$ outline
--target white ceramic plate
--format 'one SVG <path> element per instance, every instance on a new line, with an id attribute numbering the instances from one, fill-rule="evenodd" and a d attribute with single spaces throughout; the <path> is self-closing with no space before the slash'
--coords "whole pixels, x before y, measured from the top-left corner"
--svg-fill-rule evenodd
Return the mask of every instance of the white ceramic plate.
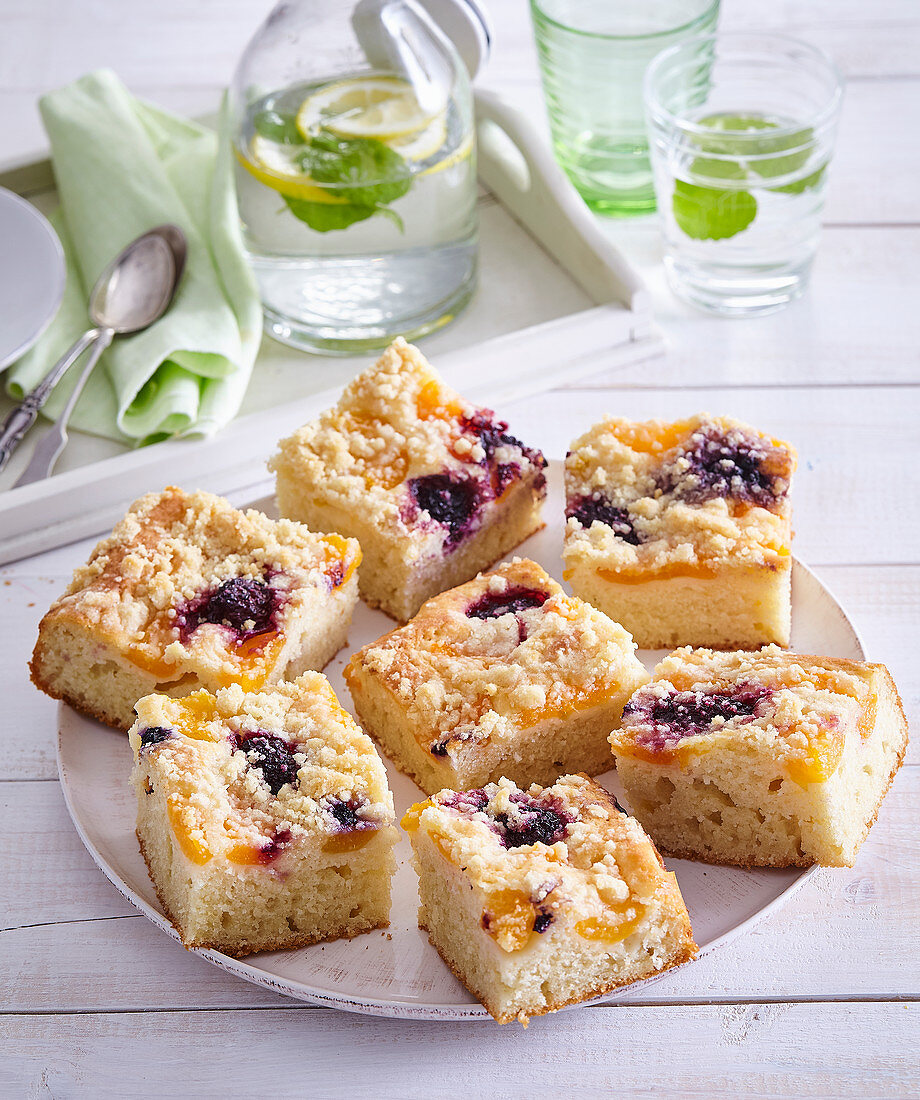
<path id="1" fill-rule="evenodd" d="M 0 188 L 0 345 L 0 371 L 20 357 L 36 342 L 59 308 L 64 289 L 65 273 L 63 252 L 57 236 L 48 222 L 36 208 L 13 192 Z"/>
<path id="2" fill-rule="evenodd" d="M 390 930 L 287 952 L 264 953 L 238 961 L 215 951 L 199 951 L 209 961 L 245 979 L 307 1001 L 351 1011 L 391 1017 L 426 1019 L 470 1019 L 488 1015 L 447 969 L 416 924 L 417 897 L 416 878 L 409 864 L 409 841 L 404 837 L 397 848 L 398 868 L 394 882 Z M 135 799 L 129 780 L 132 756 L 126 737 L 62 706 L 60 711 L 59 768 L 65 799 L 76 827 L 93 858 L 121 893 L 163 930 L 179 939 L 157 900 L 135 840 Z M 676 872 L 701 953 L 725 944 L 788 898 L 813 870 L 745 870 L 669 859 L 668 866 Z M 793 647 L 799 651 L 860 660 L 865 656 L 858 634 L 835 599 L 807 568 L 797 561 L 793 565 Z M 393 627 L 389 619 L 359 603 L 347 647 L 325 670 L 344 705 L 351 702 L 340 673 L 350 653 Z M 562 526 L 557 521 L 527 541 L 518 550 L 558 576 L 561 572 Z M 398 815 L 422 796 L 415 784 L 386 763 Z M 551 463 L 546 515 L 563 515 L 561 463 Z M 613 770 L 598 778 L 609 791 L 623 798 Z M 640 651 L 640 656 L 651 669 L 665 651 Z M 638 988 L 634 985 L 600 1000 L 613 1001 Z M 268 498 L 254 504 L 272 515 L 274 502 Z"/>

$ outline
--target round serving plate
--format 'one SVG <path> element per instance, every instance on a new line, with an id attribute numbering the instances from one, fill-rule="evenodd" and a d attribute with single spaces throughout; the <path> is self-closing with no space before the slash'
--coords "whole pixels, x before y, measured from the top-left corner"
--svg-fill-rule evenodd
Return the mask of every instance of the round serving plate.
<path id="1" fill-rule="evenodd" d="M 65 268 L 63 250 L 56 234 L 47 220 L 33 205 L 12 192 L 0 187 L 0 241 L 4 242 L 0 254 L 0 370 L 17 360 L 34 344 L 55 315 L 62 299 L 65 282 Z"/>
<path id="2" fill-rule="evenodd" d="M 397 1018 L 457 1020 L 488 1017 L 486 1012 L 448 970 L 416 924 L 418 899 L 415 873 L 409 864 L 409 839 L 403 836 L 398 846 L 390 929 L 291 951 L 258 954 L 240 960 L 209 950 L 196 952 L 214 964 L 245 979 L 302 1000 L 350 1011 Z M 133 759 L 126 736 L 61 706 L 58 748 L 60 777 L 69 812 L 89 853 L 118 890 L 158 927 L 179 939 L 157 899 L 135 838 L 136 801 L 129 779 Z M 725 945 L 783 902 L 816 869 L 750 870 L 668 859 L 667 866 L 676 873 L 701 954 Z M 792 649 L 861 661 L 865 655 L 859 636 L 836 599 L 806 567 L 796 560 L 793 564 Z M 392 621 L 361 603 L 356 609 L 348 645 L 324 670 L 345 707 L 351 704 L 341 673 L 351 652 L 392 629 Z M 562 522 L 554 520 L 518 548 L 517 554 L 534 559 L 555 576 L 561 576 Z M 424 794 L 387 761 L 387 771 L 398 817 Z M 562 463 L 550 465 L 546 516 L 563 516 Z M 624 800 L 614 770 L 597 778 L 607 790 Z M 643 650 L 638 654 L 650 670 L 666 651 Z M 636 990 L 636 983 L 591 1003 L 612 1002 Z M 274 515 L 274 502 L 268 497 L 253 506 Z"/>

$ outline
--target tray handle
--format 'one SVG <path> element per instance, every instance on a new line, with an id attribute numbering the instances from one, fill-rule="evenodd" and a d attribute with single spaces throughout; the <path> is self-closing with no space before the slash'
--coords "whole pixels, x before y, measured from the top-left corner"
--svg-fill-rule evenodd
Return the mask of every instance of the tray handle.
<path id="1" fill-rule="evenodd" d="M 642 280 L 600 228 L 561 168 L 557 165 L 547 144 L 523 113 L 511 107 L 493 93 L 476 91 L 475 99 L 480 179 L 575 280 L 597 304 L 620 303 L 637 315 L 637 337 L 652 327 L 651 298 Z"/>

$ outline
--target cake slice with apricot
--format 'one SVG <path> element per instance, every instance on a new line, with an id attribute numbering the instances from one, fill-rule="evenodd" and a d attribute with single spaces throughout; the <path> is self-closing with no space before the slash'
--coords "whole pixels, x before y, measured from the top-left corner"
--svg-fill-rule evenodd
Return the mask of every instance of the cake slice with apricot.
<path id="1" fill-rule="evenodd" d="M 852 866 L 906 751 L 908 729 L 901 702 L 891 675 L 883 665 L 782 652 L 775 645 L 758 652 L 717 653 L 709 650 L 679 649 L 658 665 L 651 681 L 636 692 L 625 708 L 621 725 L 610 738 L 628 805 L 665 855 L 743 866 Z"/>
<path id="2" fill-rule="evenodd" d="M 565 463 L 566 502 L 565 575 L 575 592 L 628 629 L 641 648 L 669 648 L 679 645 L 753 649 L 770 642 L 788 646 L 791 626 L 791 512 L 788 494 L 796 459 L 792 447 L 733 419 L 700 415 L 678 422 L 635 422 L 608 417 L 573 443 Z"/>
<path id="3" fill-rule="evenodd" d="M 430 596 L 465 581 L 493 563 L 542 526 L 541 511 L 546 492 L 544 455 L 520 442 L 490 410 L 472 405 L 444 383 L 417 349 L 398 338 L 376 364 L 349 383 L 337 405 L 281 442 L 268 467 L 277 474 L 277 496 L 280 513 L 319 530 L 334 530 L 359 539 L 365 558 L 359 581 L 362 599 L 400 621 L 407 621 Z"/>
<path id="4" fill-rule="evenodd" d="M 186 946 L 216 949 L 233 956 L 304 946 L 318 941 L 351 936 L 388 925 L 394 845 L 398 836 L 384 767 L 373 745 L 339 704 L 329 683 L 320 673 L 310 672 L 265 692 L 245 692 L 238 685 L 211 694 L 201 689 L 181 700 L 154 694 L 137 702 L 138 717 L 128 736 L 136 758 L 132 778 L 138 801 L 137 834 L 157 895 Z"/>
<path id="5" fill-rule="evenodd" d="M 606 772 L 613 765 L 606 736 L 618 724 L 625 701 L 648 677 L 625 630 L 585 602 L 569 596 L 538 564 L 525 559 L 516 559 L 426 602 L 412 621 L 359 650 L 344 671 L 360 722 L 401 770 L 413 777 L 428 794 L 445 787 L 464 790 L 506 777 L 520 783 L 549 783 L 566 771 Z"/>
<path id="6" fill-rule="evenodd" d="M 344 644 L 358 596 L 356 570 L 362 556 L 358 543 L 335 534 L 318 534 L 291 520 L 272 521 L 259 511 L 240 511 L 218 496 L 171 487 L 138 499 L 110 536 L 96 546 L 87 564 L 76 571 L 71 585 L 43 617 L 31 663 L 32 681 L 43 691 L 108 724 L 126 730 L 133 724 L 135 701 L 155 691 L 179 697 L 201 687 L 211 691 L 235 683 L 252 690 L 323 667 Z"/>
<path id="7" fill-rule="evenodd" d="M 522 790 L 508 780 L 470 791 L 443 791 L 410 809 L 401 822 L 411 838 L 420 894 L 419 924 L 451 970 L 500 1023 L 544 1014 L 656 975 L 696 955 L 689 918 L 674 875 L 666 871 L 656 850 L 637 822 L 621 811 L 609 793 L 583 775 L 561 777 L 551 787 Z"/>

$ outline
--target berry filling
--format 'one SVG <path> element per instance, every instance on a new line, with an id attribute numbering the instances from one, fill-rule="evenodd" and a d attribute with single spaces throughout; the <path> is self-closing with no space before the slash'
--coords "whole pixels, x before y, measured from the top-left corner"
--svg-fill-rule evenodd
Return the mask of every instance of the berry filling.
<path id="1" fill-rule="evenodd" d="M 489 824 L 505 848 L 514 848 L 541 843 L 551 845 L 564 838 L 566 827 L 575 820 L 565 809 L 560 801 L 547 794 L 538 799 L 519 791 L 509 795 L 513 809 L 495 814 L 490 810 L 488 793 L 483 789 L 464 792 L 453 792 L 440 801 L 441 806 L 452 809 L 462 814 L 471 816 L 477 813 L 484 813 L 491 819 Z"/>
<path id="2" fill-rule="evenodd" d="M 265 843 L 261 847 L 258 856 L 259 863 L 264 864 L 268 864 L 274 861 L 282 852 L 291 840 L 291 831 L 287 828 L 276 831 L 272 837 L 266 839 Z"/>
<path id="3" fill-rule="evenodd" d="M 535 933 L 542 933 L 546 931 L 553 922 L 553 916 L 549 911 L 543 910 L 539 910 L 535 918 L 533 929 Z"/>
<path id="4" fill-rule="evenodd" d="M 352 832 L 360 830 L 374 828 L 374 823 L 360 816 L 358 812 L 366 804 L 366 800 L 360 797 L 351 797 L 348 801 L 335 798 L 327 800 L 325 808 L 334 820 L 336 832 Z"/>
<path id="5" fill-rule="evenodd" d="M 252 577 L 233 577 L 186 604 L 179 612 L 176 620 L 183 642 L 201 625 L 207 623 L 226 627 L 234 631 L 241 640 L 276 629 L 276 620 L 279 603 L 279 593 L 264 580 Z"/>
<path id="6" fill-rule="evenodd" d="M 461 426 L 464 432 L 476 435 L 485 453 L 479 464 L 489 472 L 491 485 L 494 495 L 498 498 L 511 482 L 520 478 L 522 466 L 516 462 L 500 462 L 496 460 L 496 453 L 499 448 L 505 447 L 515 449 L 536 468 L 542 470 L 546 465 L 546 460 L 540 451 L 529 448 L 521 441 L 507 432 L 508 423 L 491 419 L 485 410 L 470 417 L 461 418 Z"/>
<path id="7" fill-rule="evenodd" d="M 542 607 L 549 597 L 548 593 L 535 589 L 513 586 L 500 593 L 487 592 L 468 607 L 465 613 L 467 617 L 484 620 L 497 618 L 507 614 L 515 614 L 529 609 Z"/>
<path id="8" fill-rule="evenodd" d="M 448 545 L 455 543 L 462 537 L 479 507 L 480 494 L 474 482 L 466 478 L 454 477 L 444 472 L 419 477 L 409 480 L 409 492 L 419 511 L 426 511 L 434 521 L 448 529 Z"/>
<path id="9" fill-rule="evenodd" d="M 595 522 L 599 522 L 611 528 L 616 536 L 632 545 L 638 545 L 640 540 L 627 509 L 615 506 L 603 496 L 592 496 L 570 503 L 566 511 L 567 518 L 575 518 L 583 527 L 588 528 Z"/>
<path id="10" fill-rule="evenodd" d="M 736 428 L 724 433 L 710 427 L 701 429 L 694 433 L 679 465 L 666 471 L 662 479 L 661 488 L 690 503 L 703 503 L 713 499 L 724 498 L 772 509 L 786 493 L 786 480 L 769 471 L 772 449 L 761 439 Z"/>
<path id="11" fill-rule="evenodd" d="M 656 697 L 650 702 L 643 700 L 627 703 L 622 716 L 623 728 L 642 725 L 635 741 L 647 748 L 658 751 L 666 748 L 669 743 L 707 731 L 718 720 L 720 724 L 737 719 L 747 723 L 759 716 L 758 708 L 762 701 L 771 695 L 771 689 L 760 686 L 736 687 L 729 693 L 687 691 L 677 692 L 664 698 Z"/>
<path id="12" fill-rule="evenodd" d="M 149 727 L 140 731 L 140 751 L 142 751 L 170 739 L 175 735 L 171 728 L 157 727 Z"/>
<path id="13" fill-rule="evenodd" d="M 250 767 L 261 771 L 262 779 L 276 797 L 281 788 L 286 784 L 297 787 L 299 766 L 294 758 L 291 748 L 283 738 L 273 734 L 261 732 L 236 738 L 236 748 L 245 753 Z"/>

